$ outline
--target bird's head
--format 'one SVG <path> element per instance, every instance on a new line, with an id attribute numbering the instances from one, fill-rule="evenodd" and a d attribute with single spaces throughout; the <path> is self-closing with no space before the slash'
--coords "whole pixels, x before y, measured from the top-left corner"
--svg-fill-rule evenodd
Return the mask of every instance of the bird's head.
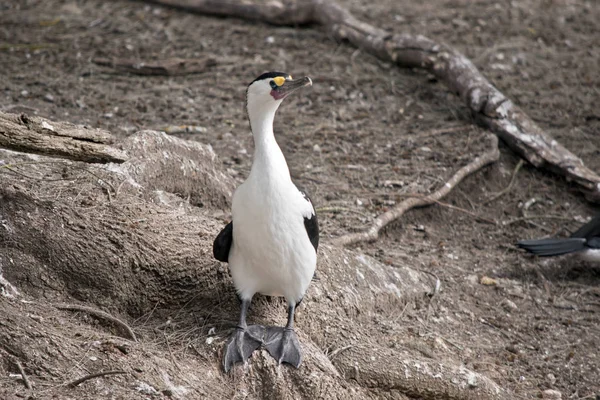
<path id="1" fill-rule="evenodd" d="M 268 72 L 259 76 L 248 86 L 247 93 L 247 107 L 250 118 L 257 117 L 266 114 L 275 112 L 285 97 L 303 87 L 312 85 L 312 81 L 309 77 L 305 77 L 298 79 L 293 79 L 290 74 L 279 72 Z"/>

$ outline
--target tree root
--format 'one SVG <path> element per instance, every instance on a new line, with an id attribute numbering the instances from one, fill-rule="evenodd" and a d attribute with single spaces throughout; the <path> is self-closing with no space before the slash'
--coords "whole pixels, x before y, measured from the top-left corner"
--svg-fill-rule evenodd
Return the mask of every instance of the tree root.
<path id="1" fill-rule="evenodd" d="M 115 370 L 113 371 L 107 371 L 96 373 L 90 374 L 67 383 L 65 386 L 74 387 L 75 387 L 84 382 L 88 380 L 109 375 L 126 374 L 126 371 Z"/>
<path id="2" fill-rule="evenodd" d="M 127 335 L 128 338 L 134 341 L 137 341 L 136 335 L 130 327 L 126 323 L 119 319 L 103 311 L 95 309 L 90 307 L 77 305 L 73 304 L 62 304 L 54 306 L 60 310 L 78 311 L 86 312 L 89 314 L 113 323 L 123 329 L 123 330 Z"/>
<path id="3" fill-rule="evenodd" d="M 380 231 L 391 222 L 401 217 L 404 213 L 413 208 L 426 206 L 434 204 L 444 197 L 458 184 L 467 176 L 479 170 L 487 165 L 497 161 L 499 157 L 498 140 L 496 136 L 490 135 L 490 150 L 481 156 L 475 158 L 472 162 L 461 168 L 439 189 L 430 195 L 425 197 L 411 197 L 401 202 L 392 209 L 382 214 L 375 219 L 371 227 L 366 231 L 357 233 L 353 233 L 342 236 L 333 240 L 333 243 L 337 245 L 348 245 L 366 241 L 373 241 L 377 240 Z"/>

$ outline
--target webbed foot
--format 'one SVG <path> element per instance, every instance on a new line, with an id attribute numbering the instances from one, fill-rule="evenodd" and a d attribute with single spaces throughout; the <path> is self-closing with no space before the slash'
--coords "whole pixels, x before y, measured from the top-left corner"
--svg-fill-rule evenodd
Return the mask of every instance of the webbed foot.
<path id="1" fill-rule="evenodd" d="M 302 359 L 300 345 L 296 334 L 294 330 L 290 328 L 274 327 L 267 327 L 266 332 L 264 346 L 269 353 L 279 364 L 283 363 L 287 363 L 297 368 L 300 366 Z"/>
<path id="2" fill-rule="evenodd" d="M 245 329 L 238 326 L 228 341 L 225 347 L 225 352 L 223 361 L 223 365 L 225 372 L 228 372 L 235 363 L 244 362 L 251 356 L 254 351 L 260 347 L 262 343 L 261 338 L 263 334 L 261 331 L 265 328 L 257 325 L 251 325 Z"/>

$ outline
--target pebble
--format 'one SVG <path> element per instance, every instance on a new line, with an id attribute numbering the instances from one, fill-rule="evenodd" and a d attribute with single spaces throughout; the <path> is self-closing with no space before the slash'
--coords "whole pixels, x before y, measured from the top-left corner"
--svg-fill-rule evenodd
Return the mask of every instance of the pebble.
<path id="1" fill-rule="evenodd" d="M 562 394 L 558 391 L 550 389 L 549 389 L 542 392 L 542 399 L 557 400 L 563 399 L 562 398 Z"/>
<path id="2" fill-rule="evenodd" d="M 513 311 L 518 309 L 517 305 L 515 303 L 508 299 L 504 299 L 501 303 L 501 306 L 507 311 Z"/>
<path id="3" fill-rule="evenodd" d="M 489 286 L 493 286 L 497 285 L 497 281 L 496 280 L 492 278 L 487 276 L 483 276 L 480 280 L 480 283 L 483 285 Z"/>

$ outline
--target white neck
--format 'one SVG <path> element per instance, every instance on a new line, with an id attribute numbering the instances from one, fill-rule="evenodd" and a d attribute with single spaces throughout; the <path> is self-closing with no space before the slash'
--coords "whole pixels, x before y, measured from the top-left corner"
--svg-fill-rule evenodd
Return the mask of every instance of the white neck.
<path id="1" fill-rule="evenodd" d="M 250 124 L 254 139 L 255 147 L 254 159 L 251 172 L 259 175 L 267 179 L 277 178 L 291 180 L 289 170 L 284 156 L 275 139 L 273 129 L 273 123 L 276 112 L 280 102 L 275 103 L 277 104 L 268 106 L 262 105 L 248 106 L 248 113 Z"/>

